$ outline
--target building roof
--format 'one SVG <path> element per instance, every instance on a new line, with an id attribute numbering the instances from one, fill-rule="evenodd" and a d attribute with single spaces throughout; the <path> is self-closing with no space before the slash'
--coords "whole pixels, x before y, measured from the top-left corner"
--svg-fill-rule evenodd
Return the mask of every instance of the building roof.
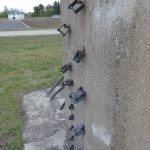
<path id="1" fill-rule="evenodd" d="M 16 11 L 9 11 L 8 14 L 14 14 L 12 15 L 19 14 L 26 14 L 24 12 Z"/>
<path id="2" fill-rule="evenodd" d="M 60 19 L 61 17 L 61 15 L 59 14 L 55 14 L 57 15 L 54 15 L 50 18 L 55 19 Z"/>

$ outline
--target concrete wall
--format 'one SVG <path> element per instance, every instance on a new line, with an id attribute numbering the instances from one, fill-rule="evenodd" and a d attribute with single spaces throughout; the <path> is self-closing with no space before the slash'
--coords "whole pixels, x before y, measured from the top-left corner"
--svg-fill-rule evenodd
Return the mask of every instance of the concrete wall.
<path id="1" fill-rule="evenodd" d="M 75 150 L 77 150 L 81 148 L 85 150 L 150 150 L 150 70 L 150 0 L 84 0 L 86 8 L 76 15 L 72 11 L 68 9 L 68 5 L 73 1 L 70 0 L 62 0 L 62 23 L 70 24 L 72 31 L 63 39 L 64 57 L 64 64 L 71 61 L 73 66 L 73 71 L 65 74 L 65 79 L 70 78 L 74 80 L 75 84 L 74 88 L 67 88 L 66 96 L 67 100 L 66 113 L 67 119 L 73 113 L 75 116 L 75 121 L 68 121 L 67 124 L 68 129 L 72 125 L 76 125 L 84 123 L 86 128 L 86 134 L 75 139 L 75 142 L 68 144 L 75 144 Z M 83 86 L 87 93 L 86 100 L 76 105 L 75 110 L 71 112 L 68 108 L 70 101 L 68 96 L 71 92 L 76 90 L 79 86 Z M 79 65 L 72 61 L 73 57 L 76 52 L 83 44 L 86 49 L 86 57 Z M 68 140 L 69 139 L 70 133 L 67 129 Z"/>

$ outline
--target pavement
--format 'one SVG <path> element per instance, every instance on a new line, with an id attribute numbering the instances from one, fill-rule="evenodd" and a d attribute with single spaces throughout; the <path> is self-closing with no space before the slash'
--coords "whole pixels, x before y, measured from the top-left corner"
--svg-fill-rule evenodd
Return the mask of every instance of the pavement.
<path id="1" fill-rule="evenodd" d="M 0 32 L 0 37 L 13 36 L 27 36 L 42 35 L 56 35 L 60 33 L 55 29 L 51 29 L 49 30 L 34 30 L 20 31 L 4 31 Z"/>
<path id="2" fill-rule="evenodd" d="M 60 96 L 62 95 L 58 95 L 54 100 L 50 100 L 51 95 L 47 95 L 47 93 L 49 89 L 44 89 L 46 90 L 41 90 L 33 92 L 24 96 L 23 97 L 22 108 L 23 106 L 23 120 L 24 124 L 23 131 L 23 137 L 25 142 L 24 146 L 24 150 L 65 150 L 66 140 L 66 126 L 64 110 L 61 111 L 59 110 L 61 106 L 65 99 Z"/>
<path id="3" fill-rule="evenodd" d="M 0 20 L 0 29 L 1 31 L 6 30 L 13 30 L 11 31 L 16 30 L 26 30 L 30 28 L 31 27 L 29 27 L 21 21 L 13 20 Z"/>

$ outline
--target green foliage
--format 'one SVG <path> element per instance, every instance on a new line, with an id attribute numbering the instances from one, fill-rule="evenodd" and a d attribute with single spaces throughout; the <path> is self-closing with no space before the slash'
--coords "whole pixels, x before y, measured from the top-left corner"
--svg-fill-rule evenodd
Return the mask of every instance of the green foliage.
<path id="1" fill-rule="evenodd" d="M 46 16 L 52 16 L 53 12 L 53 5 L 52 7 L 49 3 L 49 5 L 47 5 L 45 9 L 46 11 Z"/>
<path id="2" fill-rule="evenodd" d="M 53 14 L 60 14 L 60 3 L 55 1 L 53 7 Z"/>
<path id="3" fill-rule="evenodd" d="M 32 9 L 34 9 L 34 12 L 30 15 L 33 17 L 40 17 L 47 16 L 51 16 L 55 14 L 60 14 L 60 3 L 56 1 L 55 1 L 52 7 L 50 4 L 45 7 L 41 4 L 37 6 L 36 6 Z"/>
<path id="4" fill-rule="evenodd" d="M 34 7 L 34 11 L 32 16 L 36 17 L 41 16 L 45 16 L 45 14 L 44 5 L 40 4 L 39 5 Z"/>
<path id="5" fill-rule="evenodd" d="M 45 10 L 41 10 L 39 14 L 40 17 L 42 17 L 46 16 L 46 14 Z"/>
<path id="6" fill-rule="evenodd" d="M 8 17 L 8 10 L 6 6 L 5 5 L 4 10 L 3 12 L 0 12 L 0 18 L 4 18 Z"/>
<path id="7" fill-rule="evenodd" d="M 58 3 L 57 6 L 58 4 L 57 9 L 57 14 L 60 14 L 61 12 L 60 7 L 60 3 L 58 1 Z"/>
<path id="8" fill-rule="evenodd" d="M 53 7 L 53 13 L 56 14 L 57 14 L 57 2 L 55 0 Z"/>
<path id="9" fill-rule="evenodd" d="M 0 18 L 5 18 L 9 15 L 8 14 L 7 12 L 0 12 Z"/>

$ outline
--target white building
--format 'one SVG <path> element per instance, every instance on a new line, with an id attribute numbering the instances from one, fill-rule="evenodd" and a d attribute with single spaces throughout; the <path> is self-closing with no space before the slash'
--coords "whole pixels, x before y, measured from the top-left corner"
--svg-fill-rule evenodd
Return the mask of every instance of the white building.
<path id="1" fill-rule="evenodd" d="M 13 11 L 14 12 L 9 12 L 8 17 L 9 20 L 23 20 L 25 18 L 25 14 L 23 12 L 19 12 Z"/>

